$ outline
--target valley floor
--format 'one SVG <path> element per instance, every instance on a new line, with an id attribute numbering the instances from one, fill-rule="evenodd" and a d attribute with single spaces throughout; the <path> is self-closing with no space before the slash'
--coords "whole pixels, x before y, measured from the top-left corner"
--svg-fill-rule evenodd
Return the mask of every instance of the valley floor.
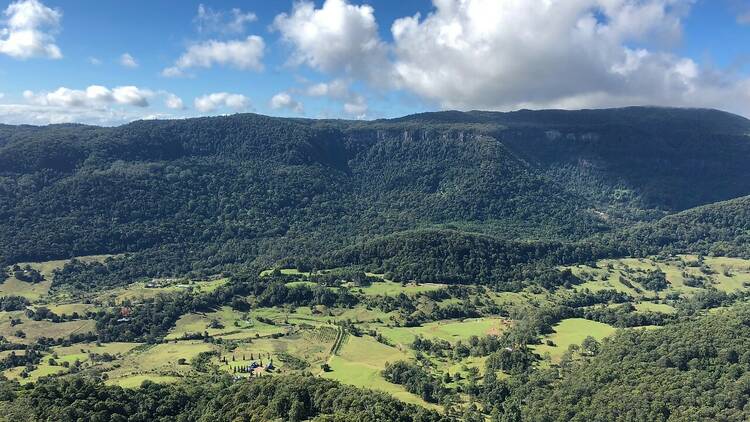
<path id="1" fill-rule="evenodd" d="M 121 312 L 118 323 L 127 328 L 130 310 L 166 294 L 183 293 L 197 297 L 229 286 L 231 279 L 218 277 L 206 280 L 168 279 L 142 281 L 106 291 L 76 292 L 50 289 L 55 272 L 65 261 L 28 264 L 44 276 L 43 282 L 27 283 L 12 276 L 0 286 L 0 294 L 27 298 L 26 308 L 0 312 L 0 332 L 4 347 L 0 354 L 4 376 L 24 384 L 45 377 L 81 373 L 96 374 L 112 385 L 139 387 L 145 380 L 166 384 L 205 373 L 225 373 L 237 379 L 307 373 L 354 386 L 384 391 L 403 401 L 442 411 L 447 403 L 408 384 L 396 383 L 385 370 L 400 361 L 419 365 L 441 388 L 458 395 L 461 407 L 472 402 L 473 391 L 492 370 L 497 378 L 508 377 L 513 369 L 492 362 L 514 347 L 498 341 L 528 322 L 526 316 L 555 304 L 566 304 L 567 313 L 557 318 L 548 330 L 539 332 L 529 350 L 538 367 L 556 367 L 570 360 L 585 359 L 586 342 L 602 342 L 619 330 L 655 329 L 677 315 L 691 298 L 709 291 L 739 296 L 750 292 L 750 260 L 682 255 L 643 259 L 602 260 L 593 265 L 565 266 L 558 271 L 571 271 L 579 283 L 551 291 L 531 287 L 517 292 L 499 292 L 483 286 L 453 287 L 437 283 L 393 282 L 378 274 L 366 274 L 367 283 L 345 282 L 337 287 L 325 287 L 334 293 L 344 290 L 358 299 L 354 305 L 261 305 L 262 298 L 250 294 L 241 300 L 251 305 L 244 309 L 226 304 L 205 312 L 190 312 L 180 315 L 160 341 L 97 341 L 98 315 L 104 312 Z M 282 280 L 287 289 L 317 288 L 316 275 L 337 274 L 342 268 L 309 273 L 285 269 L 261 273 L 260 279 Z M 31 346 L 47 339 L 61 339 L 40 350 L 37 359 L 10 361 L 31 352 Z M 451 317 L 445 309 L 473 309 L 478 315 Z M 57 317 L 38 317 L 40 309 L 48 310 Z M 615 299 L 601 299 L 602 293 L 614 295 Z M 85 257 L 92 262 L 106 257 Z M 576 303 L 586 299 L 594 303 Z"/>

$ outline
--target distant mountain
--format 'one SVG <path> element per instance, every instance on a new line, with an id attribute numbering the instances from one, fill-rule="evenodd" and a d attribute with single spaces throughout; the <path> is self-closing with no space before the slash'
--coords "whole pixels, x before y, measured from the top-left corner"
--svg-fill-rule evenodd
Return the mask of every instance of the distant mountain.
<path id="1" fill-rule="evenodd" d="M 129 277 L 223 271 L 255 262 L 266 266 L 288 256 L 317 256 L 404 230 L 439 228 L 490 234 L 494 239 L 574 242 L 693 207 L 750 194 L 750 120 L 719 111 L 635 107 L 610 110 L 428 113 L 372 122 L 275 118 L 251 114 L 169 121 L 140 121 L 114 128 L 73 125 L 0 127 L 0 260 L 9 263 L 93 254 L 133 252 L 132 264 L 120 265 Z"/>

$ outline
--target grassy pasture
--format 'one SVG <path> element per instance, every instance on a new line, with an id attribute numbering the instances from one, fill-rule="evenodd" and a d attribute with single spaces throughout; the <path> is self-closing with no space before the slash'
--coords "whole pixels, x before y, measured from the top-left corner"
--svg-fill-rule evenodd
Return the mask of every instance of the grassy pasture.
<path id="1" fill-rule="evenodd" d="M 444 284 L 430 283 L 422 283 L 418 284 L 414 283 L 409 283 L 405 285 L 399 283 L 383 280 L 385 281 L 372 283 L 370 286 L 364 287 L 353 287 L 354 290 L 361 290 L 363 294 L 370 296 L 380 295 L 387 296 L 396 296 L 402 293 L 407 294 L 407 295 L 437 290 L 446 286 Z"/>
<path id="2" fill-rule="evenodd" d="M 591 336 L 598 340 L 600 340 L 614 333 L 616 329 L 610 325 L 579 318 L 570 318 L 562 321 L 553 327 L 555 331 L 553 334 L 546 336 L 544 340 L 552 340 L 556 346 L 549 346 L 545 344 L 534 346 L 535 351 L 541 355 L 549 353 L 553 362 L 558 362 L 564 353 L 571 344 L 580 344 L 586 337 Z"/>
<path id="3" fill-rule="evenodd" d="M 287 331 L 284 326 L 271 325 L 266 323 L 261 322 L 249 315 L 247 319 L 243 318 L 243 313 L 233 310 L 229 307 L 223 307 L 217 311 L 204 314 L 197 314 L 193 313 L 184 315 L 177 321 L 176 325 L 170 332 L 166 338 L 168 339 L 176 339 L 180 338 L 187 333 L 203 333 L 207 331 L 211 336 L 222 337 L 228 339 L 251 338 L 258 336 L 265 336 L 277 333 L 282 333 Z M 209 328 L 209 325 L 214 319 L 224 326 L 223 328 Z"/>
<path id="4" fill-rule="evenodd" d="M 715 275 L 717 283 L 715 287 L 720 290 L 723 290 L 728 292 L 737 290 L 744 289 L 744 283 L 750 283 L 750 260 L 736 258 L 718 257 L 705 257 L 704 262 L 712 268 L 716 273 Z M 724 274 L 728 271 L 728 275 Z"/>
<path id="5" fill-rule="evenodd" d="M 0 360 L 1 360 L 12 354 L 19 355 L 25 355 L 25 350 L 3 350 L 5 351 L 0 351 Z"/>
<path id="6" fill-rule="evenodd" d="M 56 338 L 67 337 L 71 334 L 91 332 L 95 331 L 95 322 L 92 320 L 81 320 L 55 323 L 48 321 L 35 321 L 29 318 L 21 311 L 2 313 L 0 316 L 0 336 L 3 336 L 14 342 L 19 343 L 29 344 L 42 337 Z M 10 317 L 19 318 L 22 323 L 15 326 L 11 326 Z M 24 338 L 20 338 L 15 335 L 19 329 L 27 336 Z"/>
<path id="7" fill-rule="evenodd" d="M 189 364 L 190 360 L 202 352 L 215 350 L 216 346 L 200 341 L 181 341 L 179 342 L 170 342 L 149 346 L 143 346 L 132 349 L 120 362 L 120 367 L 108 372 L 109 378 L 107 383 L 130 387 L 137 387 L 145 379 L 162 382 L 169 382 L 192 373 L 192 368 Z M 181 358 L 186 359 L 188 365 L 179 365 L 177 361 Z"/>
<path id="8" fill-rule="evenodd" d="M 40 272 L 44 277 L 44 281 L 37 283 L 29 283 L 19 280 L 11 275 L 4 283 L 0 284 L 0 296 L 11 295 L 23 296 L 32 301 L 40 299 L 48 295 L 52 284 L 53 274 L 54 270 L 61 268 L 70 260 L 57 260 L 41 262 L 19 263 L 18 265 L 22 267 L 28 264 L 34 269 Z M 95 255 L 79 257 L 77 259 L 84 262 L 101 262 L 112 255 Z"/>
<path id="9" fill-rule="evenodd" d="M 676 312 L 675 308 L 667 304 L 656 303 L 650 302 L 639 302 L 634 305 L 636 309 L 640 312 L 647 312 L 647 311 L 664 313 L 671 314 Z"/>
<path id="10" fill-rule="evenodd" d="M 305 273 L 301 272 L 296 269 L 279 269 L 280 273 L 284 275 L 301 276 L 307 276 L 311 273 Z M 268 269 L 261 272 L 259 276 L 265 276 L 269 275 L 273 273 L 274 269 Z"/>
<path id="11" fill-rule="evenodd" d="M 85 315 L 89 311 L 96 311 L 96 306 L 92 304 L 76 303 L 68 303 L 66 304 L 52 304 L 38 305 L 46 307 L 56 314 L 59 315 L 72 315 L 75 311 L 80 315 Z"/>
<path id="12" fill-rule="evenodd" d="M 412 343 L 418 334 L 428 338 L 437 338 L 449 341 L 454 343 L 458 340 L 466 340 L 472 336 L 482 336 L 490 334 L 498 335 L 507 328 L 511 321 L 504 318 L 498 317 L 484 317 L 484 318 L 444 321 L 426 323 L 419 327 L 386 327 L 378 328 L 379 332 L 394 343 L 406 346 Z"/>
<path id="13" fill-rule="evenodd" d="M 630 258 L 598 261 L 596 268 L 583 265 L 569 267 L 575 275 L 589 280 L 575 288 L 596 291 L 607 289 L 615 289 L 636 298 L 659 298 L 671 293 L 685 294 L 689 295 L 700 291 L 701 287 L 693 287 L 685 285 L 685 274 L 691 277 L 708 279 L 708 285 L 724 291 L 729 292 L 745 289 L 750 283 L 750 260 L 736 258 L 716 257 L 703 257 L 703 266 L 708 272 L 697 266 L 692 266 L 687 264 L 698 261 L 698 257 L 694 255 L 680 255 L 663 260 L 657 260 L 653 258 Z M 659 269 L 663 271 L 670 285 L 666 290 L 656 293 L 644 289 L 635 282 L 631 282 L 635 286 L 641 288 L 640 292 L 623 284 L 619 278 L 631 279 L 628 269 L 636 274 Z"/>
<path id="14" fill-rule="evenodd" d="M 98 345 L 95 343 L 82 343 L 69 346 L 55 346 L 52 350 L 62 357 L 68 355 L 82 353 L 86 354 L 91 353 L 103 354 L 106 353 L 113 355 L 119 354 L 123 355 L 143 344 L 141 343 L 111 342 L 113 343 L 102 343 Z"/>
<path id="15" fill-rule="evenodd" d="M 286 286 L 290 288 L 301 286 L 313 287 L 317 285 L 317 283 L 309 281 L 295 281 L 291 282 L 285 283 Z"/>
<path id="16" fill-rule="evenodd" d="M 145 282 L 137 282 L 125 287 L 108 292 L 108 296 L 114 296 L 117 303 L 121 303 L 126 300 L 135 301 L 139 301 L 145 299 L 153 298 L 162 293 L 170 293 L 182 291 L 191 291 L 195 293 L 209 293 L 224 285 L 228 282 L 228 278 L 220 278 L 220 279 L 205 281 L 194 281 L 176 282 L 164 287 L 147 288 Z"/>
<path id="17" fill-rule="evenodd" d="M 318 307 L 314 311 L 307 307 L 300 307 L 292 310 L 281 308 L 259 308 L 251 312 L 251 316 L 258 316 L 272 320 L 278 324 L 292 324 L 327 325 L 339 320 L 351 320 L 357 322 L 387 321 L 391 315 L 375 309 L 368 309 L 362 306 L 358 306 L 349 309 Z"/>
<path id="18" fill-rule="evenodd" d="M 180 379 L 179 377 L 150 374 L 143 374 L 139 375 L 133 375 L 113 380 L 108 380 L 106 384 L 117 385 L 124 388 L 137 388 L 141 386 L 144 381 L 147 381 L 164 384 L 176 382 Z"/>
<path id="19" fill-rule="evenodd" d="M 371 277 L 379 278 L 383 281 L 373 283 L 369 286 L 365 287 L 357 287 L 350 284 L 343 284 L 348 287 L 365 295 L 370 296 L 379 295 L 394 296 L 401 293 L 412 294 L 436 290 L 446 286 L 444 284 L 432 283 L 423 283 L 419 284 L 413 283 L 409 283 L 404 285 L 385 279 L 383 274 L 367 273 L 365 274 Z M 314 286 L 316 283 L 306 280 L 312 273 L 304 273 L 294 269 L 280 269 L 281 274 L 291 276 L 297 276 L 302 280 L 285 283 L 289 287 L 301 285 Z M 341 269 L 335 268 L 315 272 L 314 274 L 335 273 Z M 275 270 L 269 269 L 261 272 L 260 276 L 266 276 L 271 274 Z"/>
<path id="20" fill-rule="evenodd" d="M 379 343 L 370 337 L 353 337 L 349 336 L 341 349 L 339 355 L 330 357 L 329 364 L 333 371 L 320 374 L 325 378 L 334 379 L 346 384 L 383 391 L 393 395 L 403 401 L 429 407 L 437 408 L 425 402 L 420 398 L 404 390 L 402 386 L 390 383 L 381 377 L 381 372 L 387 362 L 409 359 L 410 355 L 395 348 Z"/>
<path id="21" fill-rule="evenodd" d="M 24 367 L 11 368 L 3 373 L 10 379 L 16 379 L 23 383 L 35 381 L 44 376 L 66 374 L 71 370 L 62 366 L 65 361 L 72 366 L 77 360 L 84 366 L 92 365 L 89 354 L 92 353 L 102 354 L 107 353 L 112 355 L 121 357 L 140 344 L 136 343 L 106 343 L 98 346 L 94 343 L 85 343 L 68 346 L 57 346 L 52 348 L 52 353 L 46 354 L 38 365 L 36 369 L 30 372 L 28 378 L 22 378 L 21 373 Z M 58 365 L 51 365 L 49 361 L 56 353 L 58 358 L 54 358 Z M 22 353 L 22 351 L 16 351 L 16 354 Z"/>

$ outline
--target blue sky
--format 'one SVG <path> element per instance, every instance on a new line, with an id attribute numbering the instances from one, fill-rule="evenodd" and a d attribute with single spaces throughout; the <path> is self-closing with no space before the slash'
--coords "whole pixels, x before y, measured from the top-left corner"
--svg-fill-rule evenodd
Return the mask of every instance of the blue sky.
<path id="1" fill-rule="evenodd" d="M 269 115 L 373 119 L 439 109 L 489 109 L 606 107 L 639 104 L 719 108 L 750 116 L 750 0 L 555 0 L 542 3 L 528 0 L 280 1 L 114 1 L 0 0 L 3 20 L 0 24 L 0 122 L 41 124 L 63 122 L 78 122 L 112 125 L 140 118 L 174 118 L 252 111 Z"/>

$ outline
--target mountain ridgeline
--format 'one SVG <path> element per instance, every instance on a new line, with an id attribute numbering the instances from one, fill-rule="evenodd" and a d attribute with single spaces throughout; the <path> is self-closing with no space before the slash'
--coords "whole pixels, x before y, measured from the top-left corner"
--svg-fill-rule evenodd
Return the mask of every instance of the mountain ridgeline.
<path id="1" fill-rule="evenodd" d="M 549 262 L 584 261 L 602 256 L 696 249 L 747 256 L 748 199 L 734 199 L 750 194 L 750 120 L 715 110 L 634 107 L 610 110 L 428 113 L 371 122 L 274 118 L 252 114 L 170 121 L 140 121 L 114 128 L 73 125 L 0 127 L 0 261 L 9 264 L 97 254 L 120 254 L 106 264 L 101 276 L 127 278 L 179 275 L 204 275 L 243 269 L 250 265 L 266 267 L 284 260 L 315 266 L 345 264 L 386 267 L 412 279 L 446 277 L 461 283 L 473 277 L 488 278 L 517 261 L 542 260 Z M 426 251 L 439 269 L 407 269 L 402 264 L 415 249 Z M 722 218 L 700 219 L 706 212 Z"/>

